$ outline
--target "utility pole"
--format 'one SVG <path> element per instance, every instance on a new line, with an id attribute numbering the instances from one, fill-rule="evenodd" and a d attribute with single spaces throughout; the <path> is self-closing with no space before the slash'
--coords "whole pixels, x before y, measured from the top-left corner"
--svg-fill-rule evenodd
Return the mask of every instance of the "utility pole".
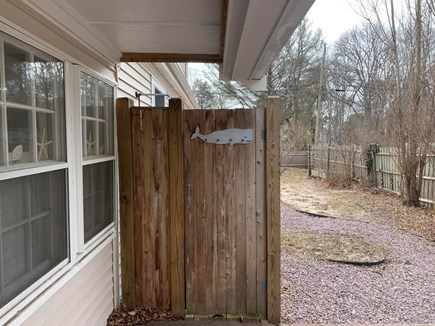
<path id="1" fill-rule="evenodd" d="M 321 110 L 322 106 L 321 103 L 322 91 L 324 80 L 325 58 L 326 60 L 326 43 L 324 43 L 324 49 L 323 53 L 322 62 L 320 73 L 319 87 L 318 91 L 317 108 L 316 120 L 315 137 L 315 144 L 317 145 L 319 141 L 320 131 L 320 122 Z"/>

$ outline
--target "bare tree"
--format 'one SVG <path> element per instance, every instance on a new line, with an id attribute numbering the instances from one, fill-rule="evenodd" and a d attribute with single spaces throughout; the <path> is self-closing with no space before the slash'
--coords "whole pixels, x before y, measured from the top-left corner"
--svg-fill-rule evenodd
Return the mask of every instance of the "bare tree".
<path id="1" fill-rule="evenodd" d="M 422 183 L 423 172 L 426 162 L 427 154 L 434 139 L 434 135 L 433 94 L 433 83 L 431 83 L 431 76 L 434 64 L 434 22 L 433 5 L 430 1 L 418 0 L 405 0 L 399 11 L 396 7 L 398 1 L 388 0 L 358 0 L 361 13 L 366 19 L 378 41 L 383 43 L 388 49 L 387 66 L 388 70 L 385 82 L 389 85 L 385 95 L 388 100 L 389 127 L 393 130 L 394 140 L 399 151 L 399 158 L 398 162 L 402 177 L 404 204 L 418 206 Z"/>
<path id="2" fill-rule="evenodd" d="M 341 124 L 334 126 L 340 136 L 335 140 L 339 142 L 343 141 L 342 135 L 350 132 L 349 128 L 351 124 L 355 132 L 360 134 L 362 138 L 356 137 L 356 142 L 381 142 L 386 143 L 388 139 L 388 131 L 385 120 L 387 105 L 387 101 L 385 96 L 387 84 L 386 79 L 387 70 L 385 68 L 388 63 L 388 51 L 384 44 L 377 40 L 376 27 L 369 24 L 362 24 L 343 34 L 334 46 L 329 63 L 328 78 L 328 87 L 333 91 L 331 96 L 335 99 L 334 108 Z"/>

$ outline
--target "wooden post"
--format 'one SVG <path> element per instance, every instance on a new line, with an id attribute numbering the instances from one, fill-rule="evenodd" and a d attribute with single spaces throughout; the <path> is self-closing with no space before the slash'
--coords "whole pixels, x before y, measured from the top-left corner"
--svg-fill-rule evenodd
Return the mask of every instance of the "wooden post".
<path id="1" fill-rule="evenodd" d="M 312 177 L 312 171 L 311 156 L 312 146 L 310 145 L 308 145 L 308 176 L 311 177 Z"/>
<path id="2" fill-rule="evenodd" d="M 269 97 L 266 101 L 266 202 L 267 240 L 267 318 L 270 323 L 276 324 L 280 324 L 280 228 L 280 161 L 280 138 L 279 119 L 281 100 L 277 97 Z"/>
<path id="3" fill-rule="evenodd" d="M 184 256 L 184 169 L 183 146 L 183 124 L 182 103 L 180 99 L 170 99 L 169 104 L 168 136 L 169 164 L 169 197 L 170 239 L 171 299 L 171 307 L 172 313 L 179 316 L 184 315 L 186 306 L 185 301 L 185 279 Z"/>
<path id="4" fill-rule="evenodd" d="M 120 226 L 121 248 L 122 291 L 122 298 L 128 309 L 132 311 L 135 307 L 135 278 L 134 245 L 134 231 L 133 208 L 133 173 L 132 150 L 132 132 L 130 108 L 133 104 L 133 101 L 127 98 L 120 98 L 116 100 L 117 132 L 119 167 L 119 181 L 120 203 Z"/>

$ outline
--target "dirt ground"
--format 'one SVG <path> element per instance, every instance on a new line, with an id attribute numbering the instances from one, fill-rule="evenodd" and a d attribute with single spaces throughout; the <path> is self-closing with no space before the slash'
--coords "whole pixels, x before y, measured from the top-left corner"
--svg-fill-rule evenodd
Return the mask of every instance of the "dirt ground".
<path id="1" fill-rule="evenodd" d="M 429 209 L 405 207 L 397 196 L 378 191 L 373 192 L 356 186 L 350 189 L 331 189 L 324 180 L 307 178 L 307 170 L 288 169 L 281 174 L 281 323 L 286 324 L 386 324 L 400 323 L 407 324 L 435 323 L 435 234 L 434 211 Z"/>
<path id="2" fill-rule="evenodd" d="M 281 175 L 281 202 L 292 209 L 321 215 L 354 220 L 379 223 L 378 224 L 394 226 L 413 234 L 421 236 L 431 241 L 435 241 L 435 211 L 425 208 L 407 207 L 402 204 L 398 196 L 379 190 L 374 190 L 364 189 L 356 184 L 350 189 L 331 189 L 324 180 L 312 178 L 309 178 L 307 170 L 291 168 L 286 168 Z"/>

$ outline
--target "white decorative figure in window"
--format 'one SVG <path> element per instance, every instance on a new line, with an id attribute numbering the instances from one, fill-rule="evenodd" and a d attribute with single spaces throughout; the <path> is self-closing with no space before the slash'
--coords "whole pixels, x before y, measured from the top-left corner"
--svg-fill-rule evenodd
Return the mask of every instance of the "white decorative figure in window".
<path id="1" fill-rule="evenodd" d="M 47 146 L 53 143 L 53 140 L 46 140 L 46 128 L 44 128 L 42 134 L 42 136 L 40 142 L 37 143 L 38 148 L 39 146 L 38 160 L 41 160 L 42 153 L 44 153 L 47 159 L 49 159 L 49 156 L 47 150 Z"/>
<path id="2" fill-rule="evenodd" d="M 88 137 L 86 145 L 87 145 L 87 156 L 92 155 L 93 147 L 96 142 L 97 141 L 92 141 L 92 131 L 89 131 L 89 137 Z"/>
<path id="3" fill-rule="evenodd" d="M 23 151 L 23 147 L 22 145 L 18 145 L 13 149 L 11 157 L 11 164 L 15 164 L 20 163 L 21 158 Z"/>

